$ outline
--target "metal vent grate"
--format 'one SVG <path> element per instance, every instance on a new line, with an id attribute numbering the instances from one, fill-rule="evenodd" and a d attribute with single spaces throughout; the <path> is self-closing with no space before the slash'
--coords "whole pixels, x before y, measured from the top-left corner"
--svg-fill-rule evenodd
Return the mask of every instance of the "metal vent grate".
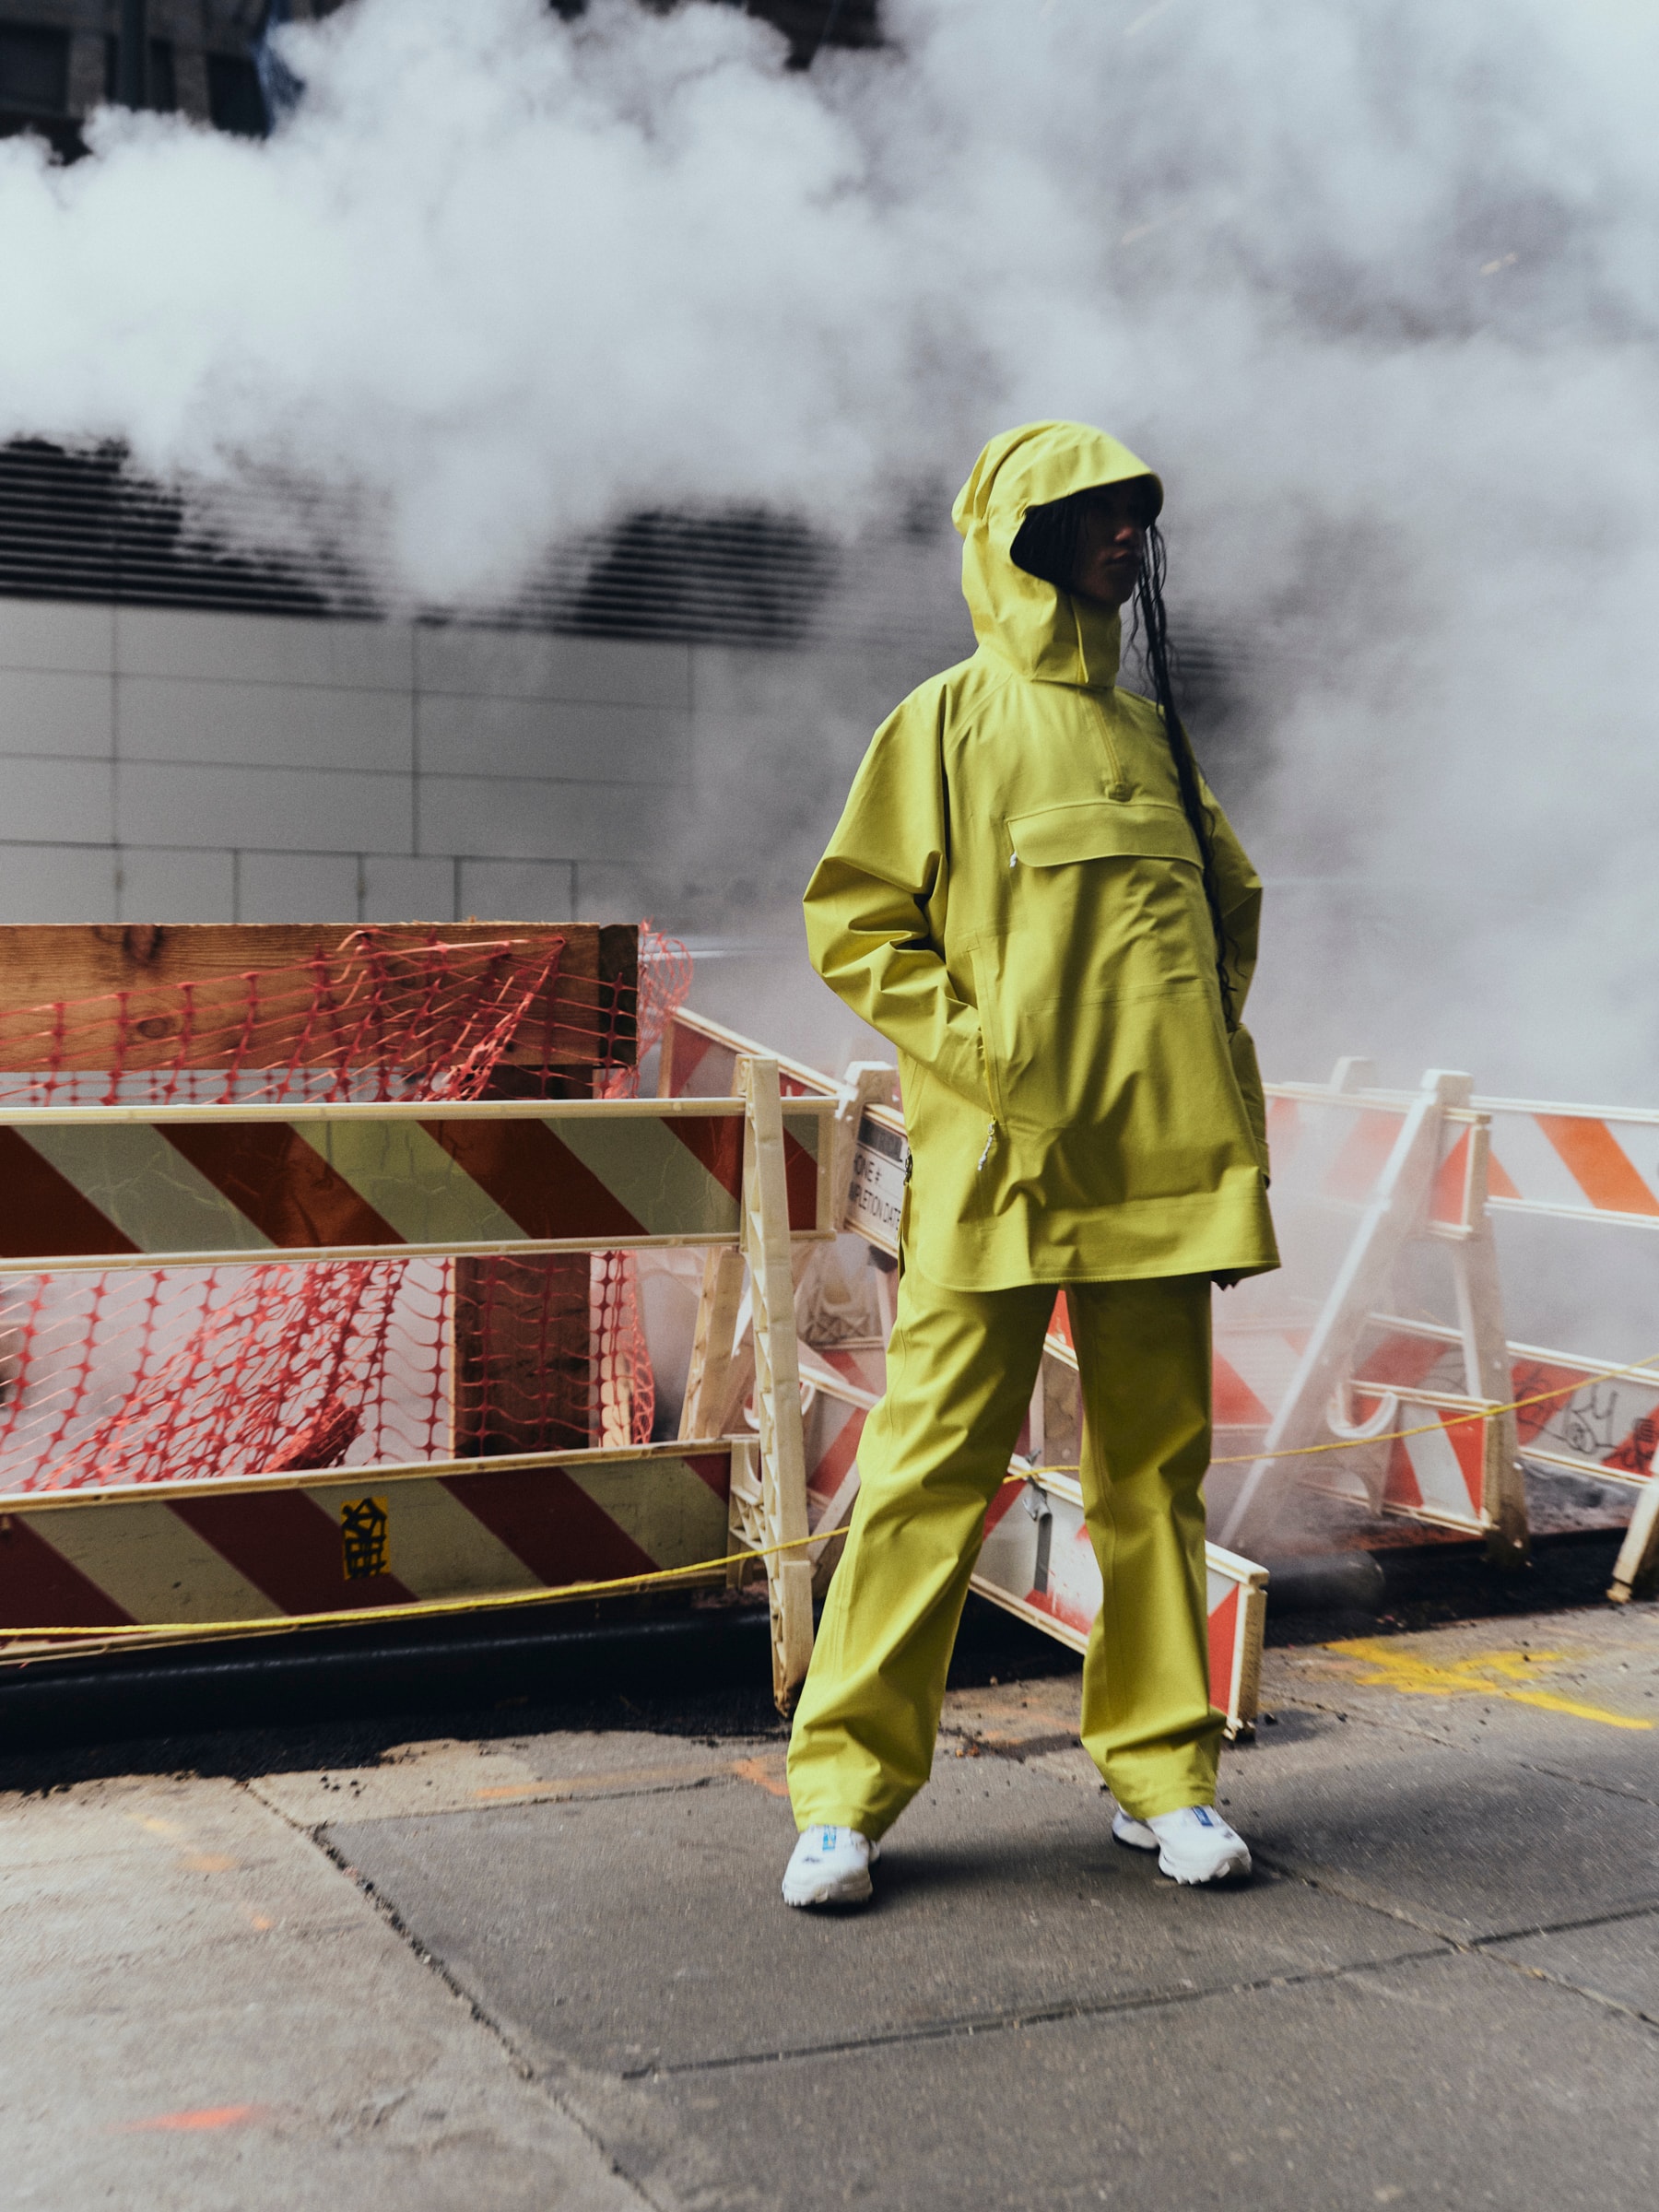
<path id="1" fill-rule="evenodd" d="M 230 611 L 375 617 L 398 596 L 372 564 L 319 551 L 250 553 L 241 546 L 279 545 L 286 533 L 274 492 L 263 532 L 258 500 L 250 494 L 237 521 L 236 545 L 212 540 L 190 521 L 181 498 L 132 475 L 118 450 L 76 455 L 37 442 L 0 447 L 0 594 Z M 755 511 L 699 517 L 661 513 L 637 514 L 606 534 L 557 547 L 523 591 L 503 606 L 466 614 L 497 625 L 610 637 L 780 645 L 800 643 L 814 633 L 838 565 L 833 548 L 798 521 Z"/>

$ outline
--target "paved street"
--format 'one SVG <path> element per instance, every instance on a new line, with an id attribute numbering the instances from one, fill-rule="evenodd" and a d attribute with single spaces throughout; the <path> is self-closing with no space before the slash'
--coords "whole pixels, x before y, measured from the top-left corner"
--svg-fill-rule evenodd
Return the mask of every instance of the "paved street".
<path id="1" fill-rule="evenodd" d="M 1179 1891 L 1108 1839 L 1108 1807 L 1074 1738 L 1076 1676 L 1054 1672 L 952 1691 L 933 1786 L 891 1835 L 873 1911 L 835 1919 L 788 1913 L 775 1893 L 791 1835 L 780 1737 L 756 1697 L 703 1696 L 695 1678 L 641 1708 L 561 1715 L 536 1705 L 400 1742 L 394 1725 L 347 1764 L 273 1760 L 258 1774 L 193 1749 L 182 1775 L 154 1743 L 41 1794 L 15 1759 L 0 1806 L 6 2164 L 18 2206 L 229 2207 L 779 2207 L 1268 2206 L 1651 2206 L 1659 2153 L 1659 1607 L 1599 1607 L 1269 1651 L 1259 1741 L 1226 1757 L 1223 1802 L 1259 1852 L 1258 1878 L 1236 1893 Z"/>

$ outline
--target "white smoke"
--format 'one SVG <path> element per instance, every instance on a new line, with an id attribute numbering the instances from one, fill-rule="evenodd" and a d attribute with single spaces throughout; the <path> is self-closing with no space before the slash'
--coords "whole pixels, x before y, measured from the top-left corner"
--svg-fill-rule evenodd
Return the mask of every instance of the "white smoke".
<path id="1" fill-rule="evenodd" d="M 1274 891 L 1258 1022 L 1275 1072 L 1312 1074 L 1340 1049 L 1474 1067 L 1485 1088 L 1641 1097 L 1659 1077 L 1652 966 L 1653 591 L 1659 581 L 1659 145 L 1648 116 L 1659 28 L 1632 0 L 1489 0 L 1478 9 L 1383 0 L 885 0 L 886 47 L 790 72 L 776 33 L 703 0 L 665 14 L 607 0 L 567 24 L 535 0 L 359 0 L 324 25 L 286 34 L 307 99 L 268 145 L 236 142 L 171 118 L 101 116 L 88 162 L 53 170 L 23 140 L 0 143 L 0 436 L 124 440 L 140 467 L 213 498 L 245 482 L 309 484 L 353 508 L 411 596 L 488 597 L 525 572 L 552 537 L 636 509 L 761 501 L 844 534 L 959 482 L 982 437 L 1014 419 L 1061 413 L 1103 422 L 1165 474 L 1176 599 L 1244 643 L 1272 762 L 1236 810 Z M 800 877 L 832 814 L 798 826 Z"/>

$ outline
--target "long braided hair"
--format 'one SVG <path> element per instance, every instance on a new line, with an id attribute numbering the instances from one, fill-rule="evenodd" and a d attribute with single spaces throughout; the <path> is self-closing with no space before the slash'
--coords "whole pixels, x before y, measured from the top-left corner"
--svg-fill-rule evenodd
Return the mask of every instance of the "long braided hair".
<path id="1" fill-rule="evenodd" d="M 1230 944 L 1222 908 L 1215 853 L 1213 815 L 1204 797 L 1196 759 L 1174 696 L 1163 589 L 1167 571 L 1167 551 L 1156 522 L 1148 521 L 1136 585 L 1133 638 L 1138 640 L 1174 768 L 1182 806 L 1199 849 L 1205 895 L 1214 933 L 1218 985 L 1228 1027 L 1234 1025 L 1233 993 L 1228 968 Z M 1016 565 L 1069 594 L 1077 571 L 1078 535 L 1088 491 L 1029 509 L 1010 549 Z"/>

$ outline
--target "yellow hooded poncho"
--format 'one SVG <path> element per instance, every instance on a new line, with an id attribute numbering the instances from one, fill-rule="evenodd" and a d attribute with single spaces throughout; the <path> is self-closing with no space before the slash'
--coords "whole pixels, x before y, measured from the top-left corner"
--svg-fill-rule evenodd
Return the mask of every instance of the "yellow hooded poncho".
<path id="1" fill-rule="evenodd" d="M 1117 481 L 1154 477 L 1126 448 L 1092 428 L 1052 421 L 1010 430 L 986 446 L 953 509 L 978 652 L 913 692 L 877 733 L 804 904 L 816 969 L 848 1006 L 896 1045 L 913 1159 L 905 1249 L 924 1275 L 949 1288 L 983 1291 L 1023 1284 L 1260 1271 L 1278 1265 L 1265 1195 L 1266 1153 L 1262 1090 L 1249 1032 L 1224 1018 L 1198 846 L 1184 814 L 1159 709 L 1117 688 L 1121 618 L 1017 568 L 1009 551 L 1028 507 Z M 1214 843 L 1235 1009 L 1241 1007 L 1255 960 L 1261 884 L 1218 806 Z"/>

